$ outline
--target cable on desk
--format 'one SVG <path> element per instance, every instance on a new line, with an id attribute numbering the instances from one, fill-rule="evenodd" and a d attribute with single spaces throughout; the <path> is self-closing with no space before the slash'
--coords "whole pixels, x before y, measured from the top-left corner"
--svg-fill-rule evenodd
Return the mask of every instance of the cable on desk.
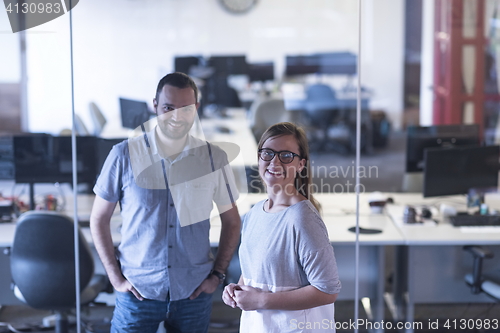
<path id="1" fill-rule="evenodd" d="M 18 333 L 25 333 L 16 329 L 9 323 L 4 322 L 0 322 L 0 327 L 7 327 L 11 332 Z"/>

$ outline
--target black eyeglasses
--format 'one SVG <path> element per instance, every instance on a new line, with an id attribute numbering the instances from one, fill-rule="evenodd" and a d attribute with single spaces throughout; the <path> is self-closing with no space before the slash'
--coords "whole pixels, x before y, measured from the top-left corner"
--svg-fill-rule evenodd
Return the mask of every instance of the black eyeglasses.
<path id="1" fill-rule="evenodd" d="M 263 161 L 271 161 L 277 154 L 279 159 L 282 163 L 287 164 L 291 163 L 295 157 L 299 157 L 300 159 L 300 155 L 297 154 L 289 151 L 284 150 L 282 151 L 275 151 L 271 149 L 267 148 L 263 148 L 258 150 L 259 156 Z"/>

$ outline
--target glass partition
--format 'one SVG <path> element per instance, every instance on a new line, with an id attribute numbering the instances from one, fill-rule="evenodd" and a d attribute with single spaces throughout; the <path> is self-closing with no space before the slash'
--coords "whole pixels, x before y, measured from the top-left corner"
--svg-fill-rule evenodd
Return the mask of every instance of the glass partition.
<path id="1" fill-rule="evenodd" d="M 57 18 L 21 32 L 11 33 L 7 15 L 1 16 L 0 41 L 9 49 L 0 65 L 0 132 L 3 128 L 3 97 L 6 93 L 19 103 L 19 130 L 6 132 L 43 140 L 21 146 L 29 151 L 21 155 L 36 155 L 36 148 L 44 154 L 36 179 L 14 182 L 22 173 L 10 176 L 1 195 L 14 197 L 21 212 L 29 209 L 29 192 L 37 209 L 54 209 L 74 217 L 73 193 L 77 193 L 79 226 L 92 246 L 97 273 L 106 273 L 93 246 L 89 226 L 96 179 L 103 172 L 107 178 L 117 165 L 104 163 L 113 146 L 127 139 L 127 149 L 134 149 L 129 143 L 157 137 L 160 126 L 185 126 L 163 120 L 155 103 L 158 82 L 167 74 L 179 70 L 191 76 L 199 89 L 198 106 L 189 135 L 209 142 L 226 153 L 230 168 L 223 169 L 234 176 L 234 193 L 240 193 L 236 202 L 241 216 L 269 196 L 259 174 L 258 141 L 268 127 L 282 121 L 291 121 L 305 130 L 310 152 L 309 160 L 303 162 L 312 181 L 309 188 L 321 205 L 320 214 L 335 252 L 342 289 L 337 298 L 334 324 L 340 330 L 357 317 L 364 321 L 359 328 L 381 330 L 382 320 L 412 324 L 436 318 L 412 318 L 412 306 L 422 300 L 438 303 L 425 293 L 415 296 L 404 314 L 404 288 L 414 282 L 407 276 L 411 238 L 403 219 L 403 209 L 414 204 L 418 219 L 423 215 L 423 173 L 416 175 L 405 169 L 407 127 L 419 125 L 422 118 L 444 119 L 444 91 L 435 88 L 433 101 L 421 100 L 418 88 L 425 68 L 437 69 L 426 76 L 434 78 L 434 88 L 447 82 L 453 1 L 434 1 L 368 0 L 306 1 L 294 0 L 247 1 L 249 8 L 235 7 L 231 1 L 211 0 L 161 1 L 86 0 L 76 2 L 72 10 Z M 164 160 L 143 150 L 131 172 L 148 192 L 137 200 L 154 208 L 162 197 L 160 192 L 180 184 L 170 183 L 162 168 L 155 181 L 140 178 L 148 167 L 161 167 Z M 460 71 L 460 92 L 467 96 L 477 92 L 478 62 L 485 58 L 480 48 L 466 44 L 458 50 L 460 60 L 453 69 Z M 488 28 L 485 92 L 497 96 L 495 38 L 498 1 L 486 1 L 484 26 Z M 484 115 L 484 134 L 495 131 L 498 115 L 497 97 L 484 102 L 484 111 L 469 97 L 460 100 L 456 111 L 465 124 L 476 124 L 479 112 Z M 211 191 L 188 183 L 208 175 L 202 172 L 181 180 L 182 190 L 165 198 L 191 214 L 205 208 L 198 194 Z M 111 215 L 111 230 L 115 247 L 130 241 L 134 213 L 124 200 Z M 467 42 L 479 36 L 482 31 L 475 0 L 464 0 L 459 14 L 461 35 Z M 213 252 L 217 251 L 222 224 L 217 207 L 210 211 L 211 226 L 208 234 Z M 237 322 L 241 312 L 222 304 L 222 287 L 217 288 L 212 304 Z M 232 257 L 225 282 L 238 283 L 240 273 L 239 259 Z M 71 134 L 76 134 L 76 166 L 79 184 L 72 186 Z M 99 295 L 99 299 L 114 308 L 116 293 Z M 422 63 L 428 48 L 436 52 L 432 65 Z M 197 189 L 186 206 L 182 206 L 183 193 L 193 188 Z M 215 311 L 211 322 L 221 325 L 225 319 Z M 440 205 L 433 201 L 429 211 L 438 217 Z M 426 20 L 433 21 L 431 33 L 422 26 Z M 168 232 L 167 223 L 150 232 Z M 21 33 L 25 36 L 25 49 L 19 48 Z M 185 172 L 197 163 L 187 163 L 181 171 Z M 467 289 L 455 280 L 452 288 Z M 356 150 L 359 143 L 360 161 L 357 166 Z M 385 306 L 391 309 L 391 318 L 386 317 Z M 147 296 L 146 286 L 137 286 Z M 487 143 L 496 143 L 494 134 Z M 426 31 L 430 36 L 416 38 Z M 420 90 L 433 88 L 422 84 Z"/>

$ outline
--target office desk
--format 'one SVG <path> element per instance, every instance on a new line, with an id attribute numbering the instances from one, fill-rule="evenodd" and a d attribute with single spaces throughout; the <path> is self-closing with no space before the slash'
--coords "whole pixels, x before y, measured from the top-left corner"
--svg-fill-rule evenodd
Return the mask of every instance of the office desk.
<path id="1" fill-rule="evenodd" d="M 412 194 L 396 194 L 396 205 L 388 205 L 386 208 L 387 212 L 391 217 L 395 224 L 403 235 L 405 239 L 405 244 L 413 246 L 436 245 L 464 245 L 472 243 L 479 245 L 495 245 L 500 244 L 500 233 L 480 233 L 466 232 L 467 229 L 462 229 L 454 226 L 445 218 L 438 216 L 439 223 L 435 225 L 424 226 L 417 224 L 403 224 L 403 218 L 404 206 L 410 204 L 416 206 L 435 206 L 443 203 L 454 206 L 462 210 L 466 210 L 466 196 L 451 196 L 431 198 L 423 198 L 421 194 L 410 193 Z"/>
<path id="2" fill-rule="evenodd" d="M 452 226 L 449 221 L 440 217 L 439 223 L 433 226 L 409 225 L 402 223 L 404 204 L 432 205 L 437 202 L 458 205 L 463 209 L 467 206 L 465 196 L 442 197 L 436 198 L 424 198 L 418 194 L 411 194 L 407 195 L 398 195 L 397 205 L 391 205 L 387 207 L 387 211 L 402 234 L 405 240 L 405 246 L 396 248 L 396 271 L 394 291 L 394 301 L 398 311 L 394 315 L 398 318 L 404 318 L 409 322 L 413 322 L 415 304 L 422 303 L 470 303 L 491 302 L 493 301 L 484 295 L 473 295 L 464 281 L 464 276 L 472 271 L 473 261 L 472 256 L 462 250 L 464 245 L 487 245 L 495 252 L 500 253 L 500 233 L 477 233 L 465 232 L 460 228 Z M 500 258 L 484 261 L 484 270 L 497 268 L 500 264 Z M 414 332 L 411 328 L 406 332 Z"/>
<path id="3" fill-rule="evenodd" d="M 384 214 L 372 214 L 369 208 L 367 194 L 361 194 L 359 201 L 359 227 L 379 229 L 384 232 L 377 234 L 359 234 L 359 298 L 370 298 L 372 310 L 367 303 L 362 302 L 369 319 L 379 323 L 384 319 L 385 266 L 385 252 L 387 246 L 400 245 L 404 243 L 402 235 L 389 218 Z M 322 206 L 323 219 L 328 230 L 330 239 L 334 247 L 342 285 L 338 300 L 353 300 L 355 295 L 355 234 L 347 229 L 356 225 L 356 198 L 354 193 L 349 194 L 319 194 L 315 196 Z"/>
<path id="4" fill-rule="evenodd" d="M 361 227 L 383 229 L 382 234 L 360 234 L 359 297 L 369 297 L 373 304 L 373 320 L 378 321 L 383 319 L 383 301 L 385 278 L 385 250 L 388 245 L 397 247 L 396 275 L 394 279 L 395 289 L 395 298 L 400 301 L 407 297 L 406 312 L 399 308 L 398 320 L 414 321 L 413 312 L 415 304 L 421 303 L 474 302 L 491 301 L 483 295 L 472 295 L 462 279 L 465 273 L 472 270 L 472 258 L 462 250 L 462 246 L 471 244 L 492 245 L 500 251 L 500 234 L 465 234 L 445 223 L 432 227 L 403 225 L 396 220 L 402 215 L 403 204 L 432 204 L 438 201 L 465 205 L 465 197 L 425 199 L 417 194 L 387 194 L 393 197 L 397 205 L 386 206 L 388 214 L 372 214 L 367 203 L 368 194 L 360 194 L 360 214 L 359 221 Z M 338 300 L 353 300 L 354 294 L 355 234 L 346 230 L 355 225 L 355 209 L 356 203 L 354 194 L 319 194 L 315 196 L 322 205 L 322 215 L 335 251 L 341 280 L 343 285 Z M 241 215 L 245 213 L 257 202 L 266 198 L 266 194 L 246 194 L 242 193 L 237 203 Z M 15 224 L 0 224 L 0 247 L 11 246 L 15 228 Z M 10 271 L 3 269 L 0 275 L 0 304 L 13 304 L 4 302 L 10 281 Z M 217 247 L 220 233 L 220 222 L 215 211 L 211 221 L 210 240 L 212 246 Z M 79 198 L 79 213 L 84 214 L 86 209 L 90 209 L 92 197 Z M 8 257 L 0 256 L 0 267 L 8 267 Z M 485 262 L 485 268 L 499 264 L 498 260 Z M 68 209 L 72 209 L 70 205 L 71 200 L 68 200 Z M 91 240 L 87 229 L 84 233 Z"/>
<path id="5" fill-rule="evenodd" d="M 373 320 L 379 321 L 383 319 L 383 298 L 385 278 L 384 273 L 385 261 L 384 250 L 386 245 L 403 244 L 404 240 L 398 230 L 387 216 L 380 214 L 371 214 L 366 201 L 366 196 L 362 196 L 360 200 L 361 211 L 360 226 L 370 228 L 382 228 L 383 233 L 371 235 L 360 235 L 360 268 L 359 280 L 360 284 L 359 293 L 360 297 L 368 297 L 373 303 Z M 354 300 L 355 244 L 355 234 L 346 230 L 355 225 L 355 196 L 351 194 L 320 194 L 316 196 L 323 208 L 323 218 L 328 230 L 331 241 L 334 247 L 342 285 L 338 300 Z M 1 298 L 0 303 L 6 305 L 19 303 L 11 293 L 8 287 L 10 282 L 10 273 L 8 257 L 4 256 L 0 259 L 0 266 L 8 268 L 2 270 L 0 277 Z M 252 205 L 268 196 L 265 194 L 242 194 L 237 202 L 240 214 L 246 213 Z M 11 245 L 15 229 L 15 223 L 0 225 L 0 247 L 6 247 Z M 210 241 L 212 246 L 217 247 L 220 234 L 220 221 L 215 210 L 211 220 Z M 79 199 L 79 213 L 84 214 L 86 209 L 90 210 L 92 199 L 89 195 Z M 88 240 L 92 242 L 88 228 L 83 231 Z M 113 233 L 113 239 L 116 241 L 120 234 Z M 116 215 L 116 220 L 119 220 L 119 215 Z M 72 208 L 68 204 L 68 210 Z M 372 309 L 367 307 L 368 312 Z"/>
<path id="6" fill-rule="evenodd" d="M 202 118 L 201 125 L 206 139 L 210 142 L 229 142 L 237 144 L 240 148 L 240 155 L 235 160 L 235 165 L 242 166 L 251 166 L 257 164 L 257 143 L 249 127 L 249 122 L 247 118 L 246 112 L 244 109 L 232 108 L 227 113 L 227 117 Z M 222 128 L 228 129 L 231 132 L 227 133 L 220 130 Z"/>
<path id="7" fill-rule="evenodd" d="M 201 123 L 202 131 L 207 141 L 215 143 L 231 143 L 236 144 L 239 148 L 239 155 L 230 163 L 236 180 L 237 187 L 241 193 L 246 193 L 250 191 L 248 186 L 252 186 L 251 180 L 256 176 L 257 154 L 257 143 L 249 127 L 249 122 L 244 109 L 232 108 L 227 113 L 227 117 L 202 118 Z M 223 132 L 221 129 L 229 130 L 229 132 Z M 225 146 L 221 145 L 222 149 Z"/>

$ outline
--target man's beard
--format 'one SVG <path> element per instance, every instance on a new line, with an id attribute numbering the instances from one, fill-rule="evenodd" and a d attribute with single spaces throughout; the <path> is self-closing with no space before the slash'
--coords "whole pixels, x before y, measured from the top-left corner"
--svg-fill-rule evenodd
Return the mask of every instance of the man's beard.
<path id="1" fill-rule="evenodd" d="M 163 122 L 159 120 L 158 125 L 163 135 L 165 135 L 167 138 L 175 140 L 183 138 L 190 130 L 194 122 L 194 121 L 190 124 L 186 122 L 177 122 L 174 124 L 182 125 L 177 129 L 172 129 L 168 123 L 170 122 L 168 121 Z"/>

